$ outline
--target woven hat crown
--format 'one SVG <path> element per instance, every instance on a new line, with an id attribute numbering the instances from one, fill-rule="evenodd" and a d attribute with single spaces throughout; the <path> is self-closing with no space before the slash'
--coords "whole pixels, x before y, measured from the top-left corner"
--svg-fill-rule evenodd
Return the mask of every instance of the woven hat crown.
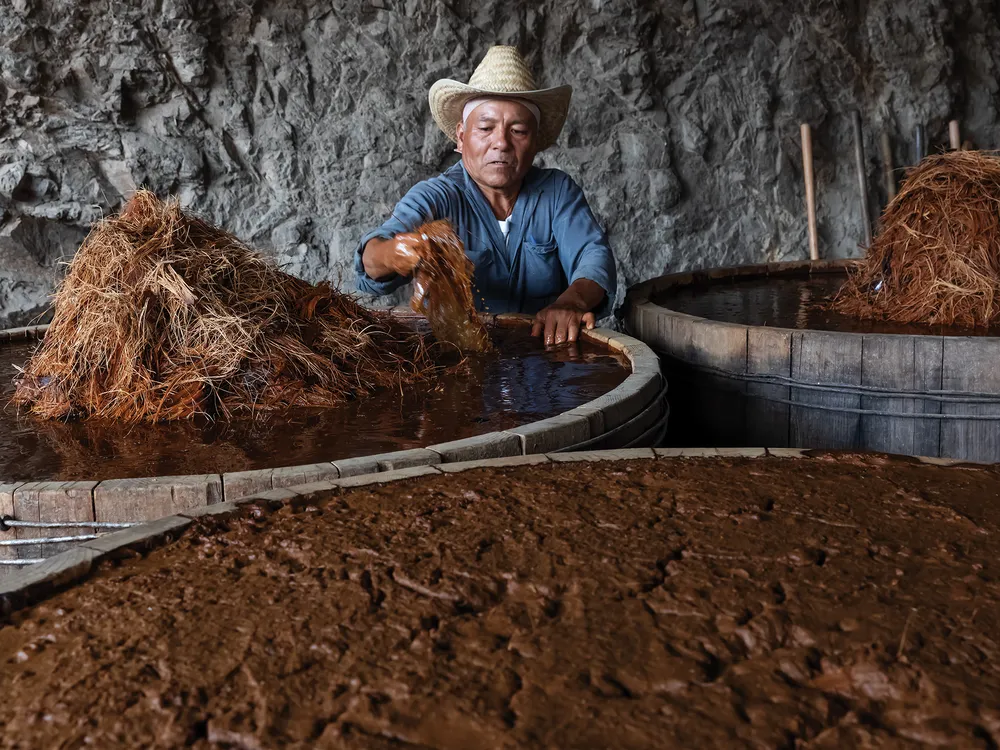
<path id="1" fill-rule="evenodd" d="M 517 92 L 533 90 L 537 88 L 533 77 L 524 59 L 514 46 L 493 46 L 489 50 L 470 78 L 469 86 L 500 92 Z"/>
<path id="2" fill-rule="evenodd" d="M 566 120 L 572 89 L 567 85 L 538 90 L 535 80 L 524 59 L 514 46 L 492 46 L 466 83 L 447 78 L 436 81 L 428 92 L 430 111 L 437 124 L 450 140 L 457 141 L 456 129 L 461 120 L 464 106 L 470 99 L 494 96 L 509 96 L 529 101 L 539 109 L 538 134 L 538 146 L 540 150 L 551 146 L 556 140 Z"/>

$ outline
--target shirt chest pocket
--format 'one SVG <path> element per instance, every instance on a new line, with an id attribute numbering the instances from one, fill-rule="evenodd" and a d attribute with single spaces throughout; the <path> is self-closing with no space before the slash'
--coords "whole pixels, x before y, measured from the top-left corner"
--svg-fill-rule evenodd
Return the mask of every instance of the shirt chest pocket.
<path id="1" fill-rule="evenodd" d="M 467 245 L 466 255 L 474 266 L 473 282 L 474 286 L 474 301 L 478 308 L 482 306 L 484 297 L 495 295 L 497 286 L 495 277 L 493 251 L 488 248 L 483 240 L 476 238 Z"/>
<path id="2" fill-rule="evenodd" d="M 526 239 L 523 244 L 523 256 L 525 267 L 526 288 L 527 296 L 535 298 L 547 297 L 558 294 L 562 291 L 561 287 L 562 271 L 559 259 L 558 248 L 554 239 L 544 242 L 538 242 Z"/>

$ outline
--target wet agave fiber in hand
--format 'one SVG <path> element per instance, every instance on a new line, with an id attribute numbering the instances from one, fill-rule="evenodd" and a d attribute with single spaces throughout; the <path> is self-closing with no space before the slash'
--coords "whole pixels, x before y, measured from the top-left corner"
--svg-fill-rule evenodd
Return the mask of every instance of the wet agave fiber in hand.
<path id="1" fill-rule="evenodd" d="M 835 311 L 856 317 L 911 323 L 981 327 L 1000 324 L 1000 158 L 995 153 L 960 151 L 929 156 L 910 171 L 898 195 L 883 213 L 876 236 L 866 256 L 852 268 L 847 282 L 829 304 Z"/>
<path id="2" fill-rule="evenodd" d="M 466 256 L 461 241 L 448 220 L 438 220 L 423 225 L 414 231 L 424 240 L 417 248 L 420 264 L 414 279 L 414 292 L 410 305 L 415 311 L 425 315 L 437 340 L 452 344 L 462 351 L 475 352 L 486 352 L 492 349 L 490 338 L 476 313 L 472 293 L 473 264 Z"/>
<path id="3" fill-rule="evenodd" d="M 387 315 L 368 310 L 326 284 L 312 285 L 285 273 L 230 234 L 182 212 L 176 200 L 164 202 L 148 191 L 139 191 L 118 215 L 98 223 L 76 254 L 54 296 L 55 316 L 40 347 L 24 367 L 13 401 L 42 417 L 100 417 L 133 422 L 183 419 L 198 414 L 225 416 L 236 410 L 270 409 L 289 405 L 332 406 L 381 387 L 396 387 L 433 377 L 436 370 L 422 337 Z"/>

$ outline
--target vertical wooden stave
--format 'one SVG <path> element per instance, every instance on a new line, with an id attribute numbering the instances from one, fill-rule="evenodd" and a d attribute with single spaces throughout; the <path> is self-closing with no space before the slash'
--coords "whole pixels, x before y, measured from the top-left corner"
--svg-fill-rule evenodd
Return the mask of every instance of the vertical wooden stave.
<path id="1" fill-rule="evenodd" d="M 706 394 L 702 416 L 714 439 L 713 444 L 717 446 L 737 446 L 741 444 L 746 432 L 745 415 L 746 381 L 739 377 L 728 377 L 703 369 L 699 375 L 701 392 Z M 746 373 L 748 328 L 742 325 L 699 319 L 694 319 L 689 351 L 684 359 L 693 365 L 739 376 Z"/>
<path id="2" fill-rule="evenodd" d="M 792 406 L 790 410 L 790 446 L 803 448 L 852 449 L 858 448 L 860 416 L 857 412 L 839 410 L 860 410 L 860 395 L 822 391 L 792 386 L 791 401 L 804 406 Z M 792 377 L 800 382 L 828 386 L 861 385 L 862 336 L 823 331 L 794 331 L 792 339 Z M 823 409 L 809 408 L 808 404 L 827 407 Z"/>
<path id="3" fill-rule="evenodd" d="M 42 522 L 46 523 L 94 521 L 93 490 L 98 482 L 76 481 L 47 481 L 24 483 L 13 494 L 14 517 L 19 521 Z M 17 539 L 27 540 L 48 537 L 66 537 L 86 535 L 94 532 L 92 528 L 59 527 L 55 528 L 26 528 L 17 528 Z M 18 559 L 36 559 L 51 556 L 70 548 L 73 543 L 57 543 L 19 546 L 17 555 Z"/>
<path id="4" fill-rule="evenodd" d="M 974 337 L 945 337 L 943 343 L 942 370 L 942 390 L 976 393 L 1000 394 L 1000 338 Z M 974 461 L 991 462 L 1000 461 L 1000 404 L 943 403 L 941 407 L 942 413 L 952 415 L 996 416 L 997 420 L 972 420 L 956 418 L 941 420 L 941 455 Z"/>
<path id="5" fill-rule="evenodd" d="M 14 517 L 13 495 L 16 490 L 22 483 L 0 483 L 0 516 Z M 17 559 L 16 547 L 0 546 L 0 560 L 12 560 Z M 0 533 L 0 539 L 7 540 L 12 540 L 16 538 L 16 534 L 13 528 Z M 0 568 L 0 576 L 5 569 L 16 570 L 15 566 L 2 565 Z"/>
<path id="6" fill-rule="evenodd" d="M 747 402 L 745 411 L 746 441 L 748 445 L 760 447 L 789 447 L 789 406 L 790 390 L 787 385 L 747 382 Z M 789 377 L 791 370 L 792 330 L 761 327 L 749 327 L 748 335 L 747 374 L 754 375 Z"/>
<path id="7" fill-rule="evenodd" d="M 933 336 L 885 335 L 866 334 L 863 343 L 862 385 L 900 392 L 923 392 L 941 389 L 942 337 Z M 911 455 L 937 456 L 940 449 L 940 419 L 927 419 L 862 415 L 860 445 L 864 449 Z M 916 397 L 900 397 L 884 395 L 864 395 L 861 399 L 861 408 L 866 410 L 901 413 L 940 413 L 939 402 Z"/>

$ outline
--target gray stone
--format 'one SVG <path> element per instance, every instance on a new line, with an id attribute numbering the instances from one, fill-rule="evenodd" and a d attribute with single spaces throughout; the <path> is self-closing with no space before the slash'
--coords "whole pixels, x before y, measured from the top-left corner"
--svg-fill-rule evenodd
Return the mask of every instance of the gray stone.
<path id="1" fill-rule="evenodd" d="M 0 516 L 5 516 L 14 517 L 14 511 L 13 496 L 16 489 L 24 483 L 0 483 Z M 17 559 L 16 547 L 0 546 L 0 559 Z M 17 537 L 15 530 L 10 528 L 5 531 L 0 531 L 0 539 L 6 539 L 11 540 Z"/>
<path id="2" fill-rule="evenodd" d="M 726 457 L 759 458 L 767 456 L 767 450 L 763 448 L 755 448 L 749 447 L 745 448 L 731 447 L 721 447 L 717 449 L 719 456 Z"/>
<path id="3" fill-rule="evenodd" d="M 341 479 L 351 477 L 376 473 L 379 471 L 378 460 L 373 456 L 368 457 L 358 457 L 336 461 L 334 463 L 338 470 Z"/>
<path id="4" fill-rule="evenodd" d="M 572 415 L 567 413 L 519 427 L 513 428 L 507 431 L 521 436 L 523 443 L 523 450 L 525 454 L 549 452 L 568 449 L 587 441 L 590 437 L 590 421 L 586 415 Z"/>
<path id="5" fill-rule="evenodd" d="M 545 454 L 534 454 L 530 455 L 521 455 L 498 458 L 468 461 L 445 464 L 438 467 L 443 473 L 455 473 L 480 468 L 501 468 L 550 463 L 550 459 Z"/>
<path id="6" fill-rule="evenodd" d="M 222 502 L 223 498 L 221 475 L 171 476 L 101 481 L 94 490 L 95 520 L 103 522 L 129 522 L 150 521 L 191 508 Z"/>
<path id="7" fill-rule="evenodd" d="M 187 527 L 192 523 L 191 519 L 174 515 L 134 526 L 130 528 L 103 535 L 94 540 L 83 542 L 81 546 L 105 554 L 117 552 L 127 548 L 142 551 L 147 551 L 159 545 L 164 540 L 168 538 L 174 539 Z"/>
<path id="8" fill-rule="evenodd" d="M 262 469 L 228 473 L 222 474 L 224 493 L 226 501 L 233 501 L 260 491 L 272 489 L 272 469 Z"/>
<path id="9" fill-rule="evenodd" d="M 656 458 L 652 448 L 636 448 L 634 449 L 624 449 L 589 451 L 581 451 L 562 453 L 555 453 L 547 454 L 548 458 L 555 462 L 562 463 L 588 461 L 606 461 L 648 459 Z"/>
<path id="10" fill-rule="evenodd" d="M 30 565 L 0 580 L 0 597 L 8 597 L 18 595 L 25 599 L 36 601 L 58 588 L 85 577 L 103 554 L 99 551 L 80 545 L 35 564 Z"/>
<path id="11" fill-rule="evenodd" d="M 1000 7 L 990 0 L 842 4 L 748 3 L 630 0 L 614 3 L 345 3 L 333 13 L 319 3 L 242 2 L 162 3 L 147 0 L 115 5 L 113 24 L 96 0 L 79 0 L 72 14 L 60 3 L 17 3 L 0 13 L 0 73 L 4 100 L 0 132 L 0 325 L 15 325 L 44 308 L 59 270 L 57 259 L 76 250 L 92 217 L 115 210 L 134 184 L 177 194 L 186 205 L 278 259 L 294 274 L 353 287 L 353 247 L 364 230 L 382 221 L 412 183 L 438 173 L 458 156 L 429 119 L 426 91 L 439 76 L 466 80 L 490 43 L 514 43 L 527 53 L 541 85 L 572 84 L 574 100 L 560 141 L 536 162 L 568 171 L 583 186 L 591 208 L 610 234 L 620 271 L 617 300 L 627 286 L 670 270 L 803 258 L 807 247 L 798 129 L 801 120 L 813 124 L 822 256 L 855 255 L 860 234 L 849 110 L 858 105 L 864 115 L 868 175 L 873 211 L 884 198 L 877 153 L 880 131 L 893 133 L 896 166 L 910 164 L 914 125 L 926 122 L 932 151 L 946 140 L 947 120 L 960 118 L 964 135 L 981 147 L 996 147 L 998 72 L 992 51 L 1000 47 Z M 137 27 L 163 43 L 162 60 L 155 60 L 134 35 Z M 51 50 L 59 50 L 60 65 L 50 65 Z"/>
<path id="12" fill-rule="evenodd" d="M 398 480 L 442 473 L 437 467 L 429 466 L 415 466 L 407 468 L 355 476 L 333 482 L 337 486 L 343 488 L 359 487 L 374 484 L 392 482 Z"/>
<path id="13" fill-rule="evenodd" d="M 793 448 L 770 448 L 766 448 L 766 454 L 771 457 L 790 458 L 803 458 L 807 457 L 805 449 Z"/>
<path id="14" fill-rule="evenodd" d="M 452 463 L 460 461 L 470 461 L 520 455 L 522 448 L 521 436 L 507 432 L 495 432 L 487 434 L 430 446 L 428 449 L 440 455 L 442 463 Z"/>
<path id="15" fill-rule="evenodd" d="M 334 464 L 340 472 L 340 477 L 344 478 L 416 466 L 427 466 L 441 463 L 441 455 L 433 451 L 420 448 L 347 459 L 335 461 Z"/>
<path id="16" fill-rule="evenodd" d="M 378 465 L 379 471 L 390 471 L 422 466 L 429 466 L 441 463 L 441 456 L 436 452 L 422 448 L 418 448 L 385 454 L 381 454 L 374 457 Z"/>
<path id="17" fill-rule="evenodd" d="M 272 488 L 288 487 L 317 481 L 340 478 L 340 473 L 336 466 L 328 462 L 315 464 L 277 468 L 272 471 Z"/>
<path id="18" fill-rule="evenodd" d="M 79 522 L 94 521 L 93 491 L 98 482 L 76 481 L 27 482 L 16 489 L 13 495 L 14 516 L 18 521 L 33 522 Z M 42 537 L 66 537 L 94 534 L 93 528 L 37 528 L 23 527 L 17 529 L 17 538 L 26 540 Z M 46 543 L 35 545 L 26 545 L 16 548 L 20 559 L 34 559 L 51 556 L 70 548 L 70 543 Z"/>

